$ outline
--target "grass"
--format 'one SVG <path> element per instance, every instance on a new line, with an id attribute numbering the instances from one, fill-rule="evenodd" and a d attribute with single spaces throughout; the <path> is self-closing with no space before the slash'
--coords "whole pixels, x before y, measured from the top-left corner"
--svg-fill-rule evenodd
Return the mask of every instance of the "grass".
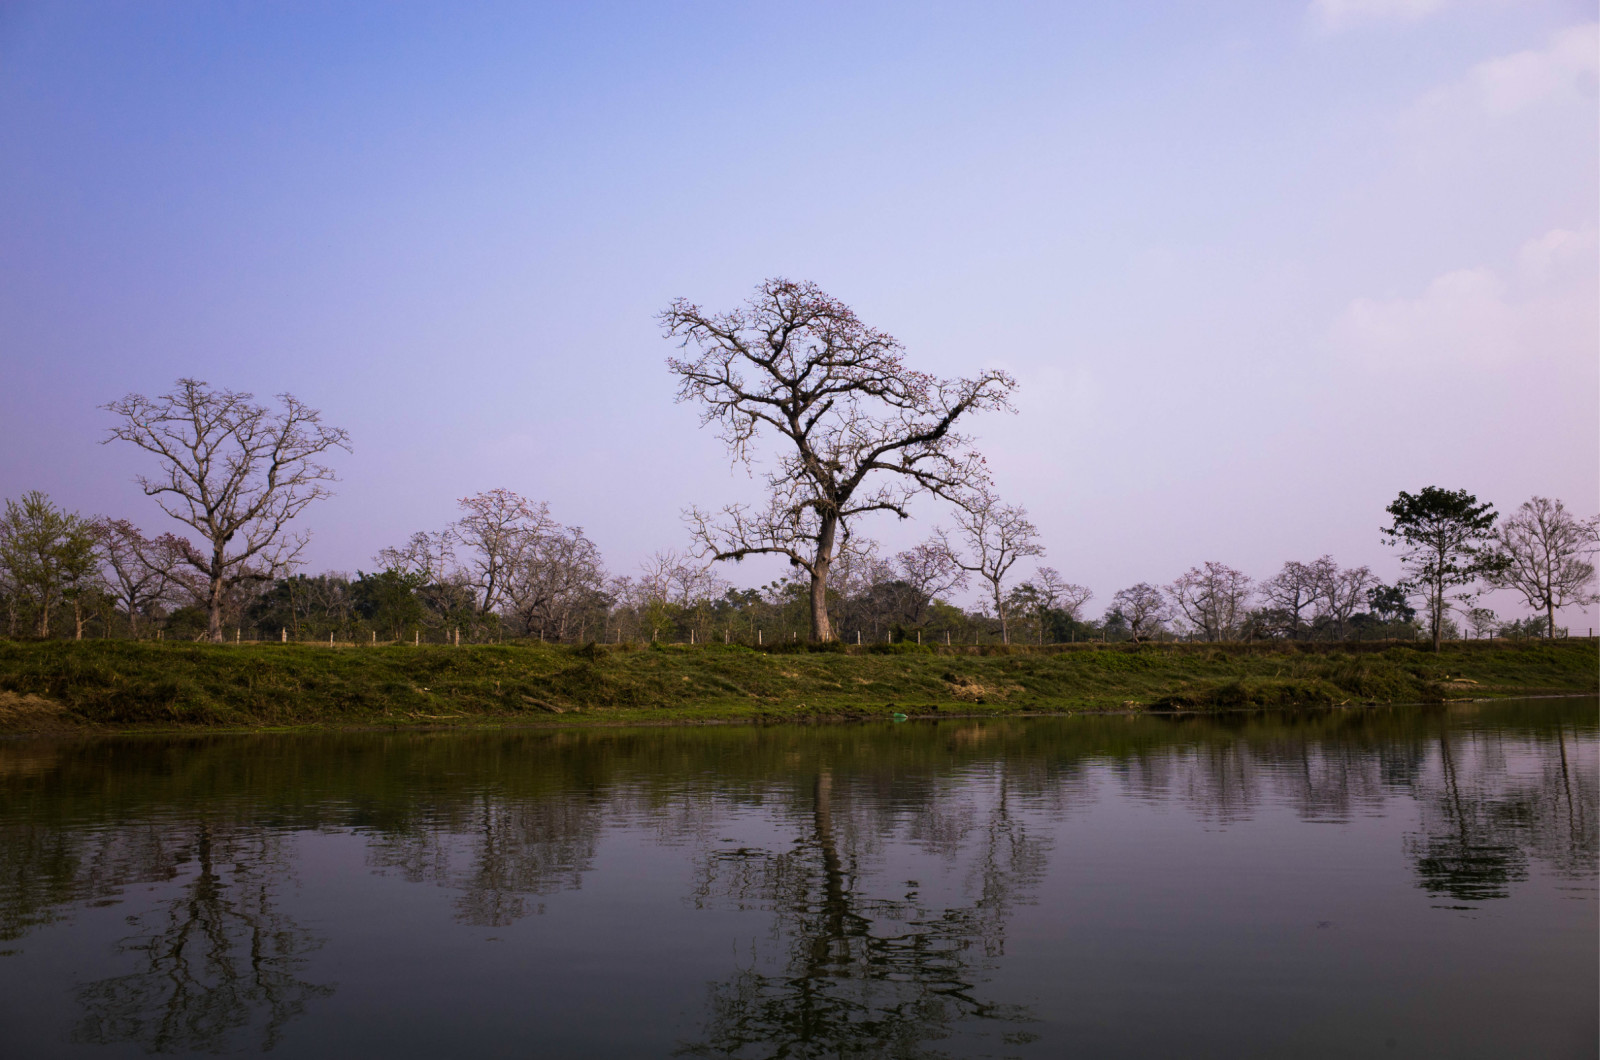
<path id="1" fill-rule="evenodd" d="M 803 720 L 905 715 L 1293 707 L 1597 692 L 1597 642 L 1585 639 L 1548 642 L 1478 642 L 1447 644 L 1440 654 L 1413 645 L 1283 644 L 1074 645 L 1049 648 L 922 648 L 906 645 L 812 651 L 783 646 L 765 650 L 720 645 L 651 647 L 445 646 L 322 647 L 302 645 L 223 646 L 119 641 L 0 642 L 0 732 L 86 727 L 251 728 L 311 725 L 436 725 L 493 722 Z"/>

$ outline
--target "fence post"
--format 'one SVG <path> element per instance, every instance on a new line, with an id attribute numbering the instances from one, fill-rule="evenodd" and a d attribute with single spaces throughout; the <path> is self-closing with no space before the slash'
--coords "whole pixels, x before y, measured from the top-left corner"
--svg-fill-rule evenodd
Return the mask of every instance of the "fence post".
<path id="1" fill-rule="evenodd" d="M 241 644 L 242 630 L 238 627 L 236 627 L 236 636 L 235 641 L 236 645 Z"/>
<path id="2" fill-rule="evenodd" d="M 917 644 L 920 646 L 922 643 L 922 631 L 919 629 L 917 632 Z"/>
<path id="3" fill-rule="evenodd" d="M 376 644 L 376 633 L 374 629 L 371 633 L 371 643 L 374 647 Z"/>
<path id="4" fill-rule="evenodd" d="M 858 646 L 861 644 L 862 640 L 861 630 L 858 630 L 857 637 L 857 642 Z"/>
<path id="5" fill-rule="evenodd" d="M 280 643 L 287 643 L 287 631 L 286 627 L 281 627 L 280 632 Z"/>
<path id="6" fill-rule="evenodd" d="M 757 631 L 758 637 L 758 646 L 763 644 L 763 631 L 759 627 Z"/>
<path id="7" fill-rule="evenodd" d="M 724 632 L 724 641 L 725 645 L 730 644 L 730 634 L 729 630 L 725 629 Z"/>
<path id="8" fill-rule="evenodd" d="M 419 646 L 420 642 L 420 630 L 414 630 L 414 646 Z"/>
<path id="9" fill-rule="evenodd" d="M 695 638 L 695 632 L 693 628 L 691 628 L 690 633 L 691 635 L 690 640 L 690 644 L 693 645 L 696 643 Z"/>
<path id="10" fill-rule="evenodd" d="M 334 633 L 330 631 L 329 638 L 329 647 L 332 648 L 334 647 Z"/>

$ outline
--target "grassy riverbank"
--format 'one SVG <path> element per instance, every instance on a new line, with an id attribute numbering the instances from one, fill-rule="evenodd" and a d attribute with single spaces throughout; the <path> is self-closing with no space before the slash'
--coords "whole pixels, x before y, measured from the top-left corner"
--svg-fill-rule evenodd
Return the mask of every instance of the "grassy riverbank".
<path id="1" fill-rule="evenodd" d="M 220 646 L 119 641 L 0 643 L 0 732 L 113 727 L 226 727 L 469 724 L 473 722 L 791 720 L 907 715 L 1313 706 L 1597 692 L 1597 648 L 1593 641 L 1449 643 L 1441 654 L 1410 645 L 1255 644 L 1080 645 L 1051 648 L 932 649 L 903 646 L 828 651 L 770 650 L 717 646 L 647 648 L 522 646 L 329 648 L 300 645 Z"/>

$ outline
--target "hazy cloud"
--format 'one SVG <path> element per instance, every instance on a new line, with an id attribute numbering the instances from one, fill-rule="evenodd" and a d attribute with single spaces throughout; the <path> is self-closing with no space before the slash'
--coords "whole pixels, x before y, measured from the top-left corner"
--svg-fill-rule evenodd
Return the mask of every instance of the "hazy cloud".
<path id="1" fill-rule="evenodd" d="M 1414 22 L 1447 7 L 1447 0 L 1312 0 L 1309 12 L 1314 23 L 1328 31 L 1337 31 L 1365 23 L 1392 21 Z"/>
<path id="2" fill-rule="evenodd" d="M 1388 371 L 1450 367 L 1477 369 L 1502 367 L 1533 360 L 1594 358 L 1597 354 L 1597 242 L 1594 228 L 1578 231 L 1558 229 L 1525 243 L 1506 269 L 1462 268 L 1439 275 L 1417 296 L 1384 299 L 1358 298 L 1351 303 L 1335 327 L 1335 345 L 1343 354 Z"/>
<path id="3" fill-rule="evenodd" d="M 1515 113 L 1529 106 L 1551 99 L 1592 99 L 1596 92 L 1597 75 L 1600 71 L 1600 24 L 1592 23 L 1565 28 L 1552 35 L 1547 47 L 1537 50 L 1526 50 L 1478 64 L 1471 72 L 1465 84 L 1452 90 L 1470 94 L 1484 111 L 1497 116 Z"/>

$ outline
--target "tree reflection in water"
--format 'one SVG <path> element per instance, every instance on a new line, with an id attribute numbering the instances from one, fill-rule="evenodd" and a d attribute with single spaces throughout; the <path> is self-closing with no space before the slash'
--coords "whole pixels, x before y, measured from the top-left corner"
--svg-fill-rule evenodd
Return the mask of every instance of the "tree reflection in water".
<path id="1" fill-rule="evenodd" d="M 1523 877 L 1554 876 L 1558 887 L 1594 887 L 1600 806 L 1594 702 L 1240 716 L 1217 719 L 1124 718 L 965 722 L 926 725 L 528 734 L 350 735 L 233 740 L 0 743 L 0 940 L 43 937 L 82 907 L 114 903 L 135 883 L 172 895 L 115 946 L 119 974 L 81 987 L 75 1034 L 82 1043 L 131 1043 L 156 1052 L 272 1047 L 299 1013 L 332 990 L 309 970 L 320 941 L 291 918 L 293 836 L 335 830 L 365 844 L 370 866 L 450 891 L 458 923 L 502 926 L 535 910 L 534 898 L 580 887 L 610 831 L 695 854 L 697 904 L 756 911 L 764 926 L 737 970 L 711 986 L 705 1026 L 679 1050 L 687 1056 L 927 1056 L 968 1047 L 957 1034 L 1026 1038 L 1030 1012 L 985 995 L 1017 906 L 1046 891 L 1046 836 L 1100 799 L 1181 811 L 1206 831 L 1289 813 L 1307 822 L 1417 814 L 1403 848 L 1373 849 L 1373 858 L 1404 856 L 1416 885 L 1447 903 L 1488 902 L 1513 894 Z M 742 816 L 794 831 L 786 850 L 717 849 L 718 828 Z M 936 868 L 927 888 L 889 875 L 911 850 Z"/>
<path id="2" fill-rule="evenodd" d="M 174 867 L 193 860 L 193 874 L 179 884 L 180 893 L 143 919 L 148 928 L 118 943 L 119 953 L 137 955 L 136 971 L 87 983 L 77 993 L 85 1013 L 73 1034 L 76 1041 L 89 1044 L 136 1043 L 153 1052 L 223 1051 L 248 1046 L 271 1050 L 288 1022 L 303 1012 L 308 1001 L 331 994 L 333 988 L 301 979 L 307 956 L 322 943 L 279 910 L 273 892 L 288 876 L 289 867 L 276 833 L 257 830 L 235 834 L 203 822 L 195 824 L 191 844 L 175 851 Z"/>
<path id="3" fill-rule="evenodd" d="M 1447 726 L 1437 732 L 1437 771 L 1420 771 L 1413 788 L 1420 810 L 1420 829 L 1405 842 L 1421 886 L 1433 894 L 1460 902 L 1475 902 L 1508 897 L 1512 884 L 1527 878 L 1530 857 L 1545 862 L 1554 873 L 1571 879 L 1593 872 L 1599 848 L 1594 819 L 1599 798 L 1593 761 L 1580 768 L 1573 760 L 1577 741 L 1558 725 L 1554 734 L 1555 754 L 1517 753 L 1518 762 L 1508 762 L 1505 741 L 1495 735 L 1476 735 L 1466 742 L 1453 737 Z"/>
<path id="4" fill-rule="evenodd" d="M 984 959 L 1003 953 L 1005 927 L 1011 909 L 1043 875 L 1045 848 L 1012 813 L 1003 778 L 995 805 L 984 822 L 974 867 L 976 898 L 961 908 L 940 908 L 921 902 L 912 881 L 901 899 L 871 894 L 855 843 L 860 827 L 835 797 L 833 775 L 822 771 L 813 782 L 809 828 L 783 853 L 746 850 L 715 852 L 703 857 L 695 899 L 700 905 L 723 900 L 772 912 L 775 917 L 771 938 L 779 952 L 712 986 L 704 1039 L 683 1045 L 678 1054 L 699 1057 L 930 1056 L 929 1043 L 948 1037 L 956 1021 L 989 1020 L 1021 1026 L 1031 1019 L 1025 1009 L 980 998 Z M 780 970 L 761 972 L 758 963 L 781 966 Z"/>
<path id="5" fill-rule="evenodd" d="M 410 882 L 431 882 L 457 891 L 456 907 L 459 921 L 477 926 L 505 926 L 531 913 L 528 898 L 578 887 L 593 861 L 601 829 L 600 803 L 587 797 L 551 796 L 536 800 L 513 799 L 480 793 L 470 810 L 457 814 L 448 825 L 422 825 L 374 837 L 368 863 L 380 869 L 394 869 Z M 469 867 L 457 867 L 463 859 Z"/>

